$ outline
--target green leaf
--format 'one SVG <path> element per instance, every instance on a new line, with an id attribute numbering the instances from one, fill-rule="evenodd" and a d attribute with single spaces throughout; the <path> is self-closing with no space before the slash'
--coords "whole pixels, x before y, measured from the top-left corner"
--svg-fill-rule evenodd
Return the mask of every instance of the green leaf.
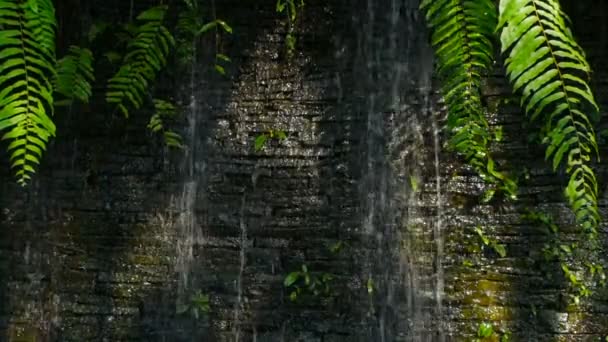
<path id="1" fill-rule="evenodd" d="M 560 244 L 560 249 L 564 252 L 568 254 L 571 254 L 572 252 L 572 250 L 570 246 L 562 244 L 561 246 Z"/>
<path id="2" fill-rule="evenodd" d="M 2 26 L 0 33 L 0 101 L 0 130 L 2 130 L 2 140 L 8 140 L 8 148 L 10 164 L 19 184 L 24 185 L 30 180 L 51 137 L 55 135 L 55 126 L 50 117 L 53 113 L 52 81 L 55 76 L 55 11 L 51 0 L 30 0 L 25 2 L 13 1 L 0 1 L 0 22 Z"/>
<path id="3" fill-rule="evenodd" d="M 482 203 L 487 203 L 491 201 L 494 196 L 496 192 L 496 189 L 487 189 L 483 194 L 481 199 Z"/>
<path id="4" fill-rule="evenodd" d="M 233 30 L 231 26 L 224 21 L 219 19 L 217 19 L 203 25 L 198 31 L 195 35 L 200 35 L 209 32 L 210 30 L 215 28 L 219 26 L 224 31 L 229 34 L 233 33 Z"/>
<path id="5" fill-rule="evenodd" d="M 373 279 L 369 278 L 366 285 L 368 294 L 372 294 L 374 291 L 375 287 Z"/>
<path id="6" fill-rule="evenodd" d="M 224 67 L 218 64 L 215 64 L 214 68 L 219 74 L 224 75 L 226 74 L 225 69 Z"/>
<path id="7" fill-rule="evenodd" d="M 220 20 L 216 20 L 217 22 L 224 31 L 230 34 L 234 32 L 233 31 L 232 27 L 225 22 L 226 21 Z"/>
<path id="8" fill-rule="evenodd" d="M 141 108 L 147 95 L 148 87 L 155 79 L 158 72 L 166 65 L 168 56 L 175 43 L 173 36 L 162 24 L 168 6 L 155 6 L 141 13 L 137 18 L 140 23 L 135 30 L 133 38 L 129 40 L 126 54 L 123 58 L 122 64 L 117 72 L 108 82 L 108 89 L 106 93 L 106 101 L 113 105 L 127 117 L 129 116 L 129 106 L 137 109 Z"/>
<path id="9" fill-rule="evenodd" d="M 494 243 L 492 246 L 495 252 L 502 258 L 506 257 L 507 253 L 506 250 L 506 246 L 503 244 L 498 244 Z"/>
<path id="10" fill-rule="evenodd" d="M 216 58 L 223 61 L 228 63 L 231 62 L 231 59 L 227 56 L 223 54 L 218 54 L 220 53 L 216 54 Z"/>
<path id="11" fill-rule="evenodd" d="M 478 226 L 474 229 L 482 241 L 485 246 L 489 245 L 490 241 L 488 237 L 486 236 L 485 235 L 481 227 L 482 226 Z"/>
<path id="12" fill-rule="evenodd" d="M 598 196 L 596 176 L 590 166 L 598 152 L 593 123 L 598 114 L 598 106 L 587 82 L 590 74 L 589 64 L 585 59 L 583 51 L 574 39 L 567 25 L 568 21 L 557 0 L 500 0 L 499 29 L 503 52 L 508 55 L 505 61 L 507 73 L 514 89 L 522 92 L 522 105 L 532 120 L 541 120 L 545 124 L 541 132 L 544 136 L 543 141 L 547 142 L 546 158 L 552 161 L 553 169 L 565 168 L 569 178 L 564 191 L 579 226 L 593 235 L 597 230 L 600 220 L 597 200 Z"/>
<path id="13" fill-rule="evenodd" d="M 213 21 L 203 25 L 196 34 L 196 35 L 200 35 L 205 33 L 216 27 L 218 25 L 217 21 Z"/>
<path id="14" fill-rule="evenodd" d="M 479 325 L 479 326 L 477 334 L 479 338 L 488 338 L 492 336 L 494 332 L 492 325 L 489 323 L 484 322 Z"/>
<path id="15" fill-rule="evenodd" d="M 268 138 L 269 137 L 265 134 L 260 134 L 262 135 L 257 136 L 254 143 L 254 147 L 255 151 L 260 151 L 264 146 Z"/>
<path id="16" fill-rule="evenodd" d="M 289 287 L 296 283 L 301 276 L 302 276 L 301 272 L 296 271 L 288 274 L 284 280 L 284 285 L 285 287 Z"/>
<path id="17" fill-rule="evenodd" d="M 447 128 L 449 135 L 448 147 L 462 156 L 487 183 L 497 184 L 495 188 L 506 191 L 510 198 L 516 198 L 517 186 L 507 175 L 494 169 L 495 165 L 490 152 L 491 143 L 502 139 L 500 129 L 492 134 L 486 115 L 486 110 L 481 101 L 482 78 L 492 68 L 494 51 L 494 31 L 498 21 L 496 7 L 492 0 L 464 0 L 460 1 L 444 0 L 424 0 L 419 7 L 425 12 L 427 23 L 431 30 L 431 40 L 437 59 L 437 72 L 442 81 L 442 91 L 448 110 Z"/>
<path id="18" fill-rule="evenodd" d="M 331 253 L 336 254 L 341 251 L 344 245 L 344 243 L 343 241 L 339 241 L 331 245 L 329 249 Z"/>
<path id="19" fill-rule="evenodd" d="M 276 11 L 277 13 L 281 13 L 285 10 L 286 6 L 286 1 L 288 0 L 277 0 L 276 7 Z"/>
<path id="20" fill-rule="evenodd" d="M 409 176 L 410 186 L 413 192 L 418 192 L 420 185 L 420 178 L 414 175 Z"/>
<path id="21" fill-rule="evenodd" d="M 93 60 L 93 53 L 88 49 L 75 46 L 71 46 L 67 55 L 57 62 L 57 75 L 54 81 L 54 87 L 56 92 L 64 96 L 68 104 L 72 104 L 73 100 L 78 100 L 86 104 L 92 95 L 92 82 L 94 81 Z"/>

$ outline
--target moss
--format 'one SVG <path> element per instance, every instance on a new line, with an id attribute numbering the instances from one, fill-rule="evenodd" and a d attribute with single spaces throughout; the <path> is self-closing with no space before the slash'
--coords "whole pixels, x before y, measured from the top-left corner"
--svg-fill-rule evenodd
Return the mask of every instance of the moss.
<path id="1" fill-rule="evenodd" d="M 38 342 L 43 340 L 40 337 L 40 333 L 38 329 L 30 326 L 25 326 L 20 325 L 16 326 L 9 327 L 9 341 L 14 342 Z"/>

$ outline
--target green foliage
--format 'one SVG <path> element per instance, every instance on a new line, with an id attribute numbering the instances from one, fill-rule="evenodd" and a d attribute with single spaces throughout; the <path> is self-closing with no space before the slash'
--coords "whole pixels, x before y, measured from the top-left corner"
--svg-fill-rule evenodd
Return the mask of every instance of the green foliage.
<path id="1" fill-rule="evenodd" d="M 96 38 L 105 32 L 110 26 L 111 25 L 107 22 L 103 21 L 94 21 L 91 25 L 87 34 L 87 38 L 89 42 L 93 42 Z"/>
<path id="2" fill-rule="evenodd" d="M 295 24 L 298 17 L 298 10 L 301 10 L 304 6 L 304 0 L 277 0 L 276 7 L 276 12 L 285 14 L 288 20 L 288 31 L 285 38 L 286 46 L 287 53 L 288 57 L 292 57 L 295 51 L 296 46 L 295 28 Z"/>
<path id="3" fill-rule="evenodd" d="M 255 151 L 260 151 L 263 149 L 267 142 L 273 139 L 280 141 L 284 140 L 288 137 L 287 136 L 285 132 L 281 130 L 277 130 L 271 129 L 270 130 L 257 136 L 254 143 L 254 147 Z"/>
<path id="4" fill-rule="evenodd" d="M 123 62 L 119 70 L 109 81 L 106 96 L 107 102 L 116 106 L 126 117 L 130 116 L 128 106 L 138 109 L 144 104 L 149 86 L 155 79 L 157 74 L 166 64 L 168 55 L 175 43 L 172 35 L 162 24 L 168 6 L 157 6 L 142 12 L 137 18 L 141 23 L 137 28 L 135 36 L 128 44 L 126 54 L 123 58 Z"/>
<path id="5" fill-rule="evenodd" d="M 562 232 L 559 227 L 555 222 L 552 216 L 546 213 L 538 211 L 528 211 L 522 218 L 526 221 L 543 229 L 545 233 L 549 235 L 549 240 L 544 246 L 542 251 L 544 259 L 542 264 L 547 271 L 550 278 L 552 275 L 550 265 L 557 263 L 564 279 L 569 284 L 571 301 L 577 306 L 580 302 L 581 298 L 586 298 L 593 294 L 592 288 L 606 285 L 606 276 L 603 265 L 596 261 L 590 250 L 584 246 L 580 246 L 585 242 L 566 242 Z"/>
<path id="6" fill-rule="evenodd" d="M 316 298 L 331 295 L 331 283 L 334 278 L 331 274 L 327 273 L 311 272 L 306 264 L 302 264 L 300 270 L 291 272 L 286 276 L 283 283 L 285 287 L 291 290 L 289 297 L 291 301 L 295 302 L 301 300 L 310 299 L 310 297 Z"/>
<path id="7" fill-rule="evenodd" d="M 30 0 L 26 2 L 4 0 L 0 2 L 0 21 L 2 28 L 0 35 L 0 131 L 5 131 L 1 139 L 9 142 L 8 148 L 11 166 L 19 184 L 25 185 L 35 171 L 35 167 L 39 163 L 50 137 L 55 135 L 55 126 L 50 117 L 53 110 L 52 83 L 55 73 L 55 31 L 56 27 L 54 9 L 51 0 Z"/>
<path id="8" fill-rule="evenodd" d="M 302 264 L 300 270 L 291 272 L 285 277 L 283 285 L 290 290 L 289 298 L 293 302 L 302 302 L 315 299 L 319 299 L 323 297 L 328 297 L 334 294 L 332 287 L 332 283 L 334 279 L 334 275 L 326 272 L 312 272 L 306 264 Z M 347 249 L 349 246 L 345 241 L 339 240 L 326 248 L 332 255 L 336 256 Z M 375 290 L 373 279 L 367 279 L 366 287 L 369 295 L 372 295 Z"/>
<path id="9" fill-rule="evenodd" d="M 422 182 L 419 176 L 414 175 L 410 175 L 409 180 L 411 190 L 415 193 L 419 191 Z"/>
<path id="10" fill-rule="evenodd" d="M 481 226 L 476 226 L 475 231 L 480 239 L 483 245 L 482 247 L 489 247 L 501 257 L 503 258 L 507 256 L 506 247 L 504 244 L 497 243 L 499 242 L 495 239 L 492 239 L 486 236 Z"/>
<path id="11" fill-rule="evenodd" d="M 367 282 L 366 283 L 366 288 L 369 295 L 371 295 L 376 291 L 376 287 L 374 282 L 372 278 L 368 278 Z"/>
<path id="12" fill-rule="evenodd" d="M 93 61 L 93 57 L 92 52 L 88 49 L 75 46 L 71 46 L 67 55 L 57 62 L 57 75 L 54 83 L 55 91 L 67 98 L 62 101 L 57 101 L 55 105 L 70 105 L 75 99 L 87 104 L 92 94 L 92 88 L 91 84 L 94 80 Z"/>
<path id="13" fill-rule="evenodd" d="M 197 2 L 189 1 L 185 1 L 188 8 L 180 12 L 176 29 L 178 40 L 177 49 L 178 61 L 184 65 L 191 63 L 194 52 L 194 46 L 193 42 L 199 37 L 209 33 L 215 31 L 218 38 L 216 44 L 216 50 L 220 51 L 219 44 L 219 32 L 230 34 L 234 33 L 232 27 L 225 21 L 217 18 L 206 23 L 204 21 L 204 14 Z M 224 63 L 230 63 L 230 58 L 223 53 L 217 52 L 214 65 L 214 69 L 222 75 L 225 75 L 225 68 Z"/>
<path id="14" fill-rule="evenodd" d="M 426 14 L 427 23 L 432 32 L 431 42 L 437 57 L 437 71 L 442 80 L 442 90 L 448 109 L 447 125 L 451 135 L 447 146 L 462 155 L 475 170 L 487 182 L 493 184 L 513 198 L 516 196 L 517 186 L 506 174 L 498 171 L 490 153 L 490 142 L 500 139 L 491 132 L 486 116 L 486 111 L 481 101 L 482 76 L 492 67 L 494 50 L 493 44 L 495 27 L 498 22 L 496 8 L 492 0 L 423 0 L 420 7 Z"/>
<path id="15" fill-rule="evenodd" d="M 187 303 L 183 304 L 178 304 L 176 308 L 176 314 L 181 315 L 189 313 L 193 318 L 198 319 L 210 312 L 210 303 L 208 294 L 203 294 L 199 289 L 193 294 L 191 295 Z"/>
<path id="16" fill-rule="evenodd" d="M 24 11 L 24 17 L 28 25 L 31 24 L 33 36 L 39 43 L 40 48 L 46 52 L 47 56 L 55 57 L 55 41 L 56 21 L 54 5 L 52 0 L 30 0 L 22 2 L 22 6 L 29 6 L 30 11 Z"/>
<path id="17" fill-rule="evenodd" d="M 508 330 L 502 333 L 496 331 L 491 323 L 483 322 L 479 324 L 476 334 L 476 338 L 473 342 L 490 341 L 494 341 L 507 342 L 511 340 L 511 334 Z"/>
<path id="18" fill-rule="evenodd" d="M 496 239 L 488 237 L 484 231 L 482 226 L 478 225 L 473 230 L 477 238 L 467 239 L 466 240 L 465 246 L 467 253 L 470 253 L 470 257 L 463 259 L 462 265 L 466 267 L 473 267 L 481 263 L 483 253 L 487 250 L 491 251 L 501 258 L 505 258 L 507 255 L 507 249 L 506 245 L 502 244 Z"/>
<path id="19" fill-rule="evenodd" d="M 492 325 L 486 322 L 484 322 L 480 324 L 478 328 L 477 337 L 482 338 L 486 338 L 490 337 L 494 334 L 494 330 Z"/>
<path id="20" fill-rule="evenodd" d="M 183 140 L 181 135 L 166 128 L 165 125 L 165 121 L 175 118 L 177 112 L 176 108 L 172 103 L 158 99 L 154 99 L 155 114 L 151 117 L 147 127 L 154 133 L 162 133 L 165 143 L 168 147 L 179 148 L 183 148 Z"/>
<path id="21" fill-rule="evenodd" d="M 591 121 L 597 118 L 598 107 L 587 82 L 590 72 L 590 68 L 581 49 L 573 37 L 566 23 L 567 19 L 557 0 L 501 0 L 500 5 L 500 16 L 498 28 L 500 29 L 502 50 L 507 56 L 505 63 L 508 76 L 513 85 L 513 90 L 521 92 L 521 104 L 532 120 L 542 120 L 544 141 L 548 146 L 546 150 L 546 158 L 551 160 L 555 171 L 561 166 L 565 168 L 569 178 L 565 193 L 578 223 L 591 235 L 596 235 L 600 219 L 597 206 L 598 187 L 595 174 L 590 165 L 593 155 L 597 154 L 597 145 L 594 130 Z"/>

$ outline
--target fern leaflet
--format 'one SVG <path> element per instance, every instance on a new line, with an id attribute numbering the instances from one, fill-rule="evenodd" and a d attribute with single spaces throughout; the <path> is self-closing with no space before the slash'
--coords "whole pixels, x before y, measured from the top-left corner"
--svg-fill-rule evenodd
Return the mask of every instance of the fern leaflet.
<path id="1" fill-rule="evenodd" d="M 162 133 L 166 147 L 183 148 L 182 138 L 181 135 L 166 128 L 165 125 L 165 120 L 174 118 L 178 112 L 172 103 L 159 99 L 154 99 L 155 114 L 151 117 L 147 127 L 154 133 Z"/>
<path id="2" fill-rule="evenodd" d="M 129 115 L 129 105 L 136 109 L 142 108 L 147 92 L 148 86 L 153 82 L 157 74 L 167 64 L 167 56 L 175 43 L 172 35 L 162 24 L 168 6 L 157 6 L 143 12 L 136 18 L 142 23 L 137 29 L 136 36 L 129 42 L 126 54 L 123 58 L 123 62 L 117 73 L 109 81 L 106 96 L 106 102 L 115 105 L 127 118 Z"/>
<path id="3" fill-rule="evenodd" d="M 489 145 L 493 138 L 481 100 L 481 90 L 482 77 L 492 66 L 494 49 L 493 44 L 494 29 L 498 21 L 496 8 L 492 0 L 424 0 L 419 7 L 426 13 L 426 20 L 432 32 L 431 40 L 438 62 L 438 74 L 443 80 L 442 90 L 448 109 L 448 128 L 451 134 L 448 146 L 465 157 L 467 161 L 487 182 L 499 184 L 499 188 L 514 197 L 516 193 L 516 184 L 504 174 L 495 169 L 495 163 L 490 154 Z"/>
<path id="4" fill-rule="evenodd" d="M 0 18 L 3 28 L 0 32 L 0 131 L 6 131 L 0 139 L 9 141 L 8 149 L 10 156 L 10 163 L 19 184 L 25 185 L 35 171 L 35 167 L 39 163 L 50 137 L 55 135 L 55 126 L 50 117 L 53 109 L 52 85 L 55 69 L 55 57 L 54 53 L 56 24 L 53 3 L 49 0 L 36 0 L 20 1 L 0 0 Z"/>
<path id="5" fill-rule="evenodd" d="M 501 0 L 499 9 L 500 15 L 498 27 L 501 31 L 502 52 L 509 52 L 505 63 L 508 76 L 513 85 L 514 90 L 522 93 L 521 104 L 532 120 L 541 119 L 544 124 L 544 140 L 548 145 L 545 158 L 552 160 L 552 165 L 555 170 L 564 165 L 569 178 L 565 194 L 579 224 L 589 233 L 596 234 L 600 219 L 597 204 L 598 189 L 595 174 L 590 165 L 593 155 L 597 153 L 597 145 L 592 122 L 599 110 L 587 81 L 590 73 L 590 68 L 582 50 L 573 37 L 566 23 L 567 17 L 563 12 L 557 0 Z"/>
<path id="6" fill-rule="evenodd" d="M 55 105 L 69 105 L 76 99 L 84 103 L 87 103 L 92 94 L 92 88 L 91 84 L 94 80 L 94 76 L 92 64 L 93 60 L 92 52 L 88 49 L 75 46 L 70 46 L 68 54 L 57 62 L 57 76 L 54 83 L 55 91 L 67 98 L 62 101 L 57 101 Z"/>

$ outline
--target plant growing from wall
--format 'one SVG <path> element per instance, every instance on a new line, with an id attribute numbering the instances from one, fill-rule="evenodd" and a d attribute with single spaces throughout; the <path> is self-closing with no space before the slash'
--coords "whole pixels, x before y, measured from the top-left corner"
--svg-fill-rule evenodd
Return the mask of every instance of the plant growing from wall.
<path id="1" fill-rule="evenodd" d="M 168 120 L 173 120 L 177 114 L 177 108 L 170 102 L 158 99 L 153 99 L 155 112 L 152 116 L 147 127 L 154 133 L 162 134 L 166 146 L 176 148 L 183 148 L 182 139 L 181 135 L 167 128 L 165 122 Z"/>
<path id="2" fill-rule="evenodd" d="M 176 313 L 179 315 L 189 314 L 195 319 L 199 319 L 210 312 L 210 304 L 209 295 L 205 294 L 200 290 L 198 290 L 191 295 L 186 303 L 182 304 L 178 304 L 176 308 Z"/>
<path id="3" fill-rule="evenodd" d="M 292 58 L 295 51 L 296 46 L 295 27 L 296 21 L 298 17 L 298 13 L 304 6 L 304 0 L 277 0 L 276 5 L 276 13 L 284 14 L 287 18 L 287 33 L 285 37 L 285 41 L 287 54 L 288 58 Z"/>
<path id="4" fill-rule="evenodd" d="M 483 229 L 480 225 L 475 228 L 475 231 L 481 243 L 481 249 L 485 248 L 489 248 L 495 252 L 499 257 L 503 258 L 507 256 L 506 246 L 503 244 L 499 244 L 498 240 L 490 238 L 485 234 Z"/>
<path id="5" fill-rule="evenodd" d="M 93 67 L 94 58 L 92 53 L 89 49 L 76 46 L 70 46 L 68 54 L 58 61 L 56 67 L 57 75 L 54 81 L 54 88 L 56 93 L 63 95 L 64 100 L 54 102 L 56 106 L 63 105 L 71 105 L 76 100 L 87 104 L 92 94 L 92 84 L 95 79 Z"/>
<path id="6" fill-rule="evenodd" d="M 438 72 L 444 81 L 444 95 L 449 110 L 448 127 L 453 131 L 449 146 L 464 155 L 467 160 L 484 178 L 493 177 L 499 180 L 500 186 L 509 192 L 511 182 L 501 173 L 496 174 L 495 165 L 489 153 L 488 144 L 490 133 L 480 99 L 482 77 L 495 60 L 493 44 L 495 30 L 500 33 L 501 51 L 506 54 L 505 68 L 514 90 L 521 95 L 521 104 L 531 120 L 541 120 L 544 125 L 540 133 L 547 146 L 546 157 L 555 169 L 564 168 L 569 176 L 565 194 L 579 225 L 592 237 L 596 235 L 599 222 L 597 203 L 597 182 L 591 163 L 598 151 L 592 122 L 597 118 L 598 108 L 588 84 L 590 69 L 582 50 L 576 42 L 567 24 L 567 18 L 557 0 L 500 0 L 498 10 L 492 0 L 424 0 L 421 4 L 432 32 L 432 41 L 438 60 Z"/>
<path id="7" fill-rule="evenodd" d="M 448 109 L 447 127 L 450 135 L 447 147 L 459 153 L 485 181 L 495 186 L 497 190 L 502 190 L 510 197 L 516 197 L 517 185 L 506 173 L 499 171 L 495 161 L 490 152 L 490 144 L 497 139 L 497 135 L 491 131 L 486 115 L 487 109 L 482 105 L 481 92 L 483 76 L 493 67 L 494 31 L 498 21 L 496 10 L 492 0 L 453 1 L 449 0 L 426 0 L 421 3 L 421 9 L 426 12 L 427 21 L 432 30 L 431 40 L 436 52 L 438 63 L 437 71 L 442 80 L 442 90 Z"/>
<path id="8" fill-rule="evenodd" d="M 93 64 L 95 59 L 91 50 L 85 47 L 71 46 L 66 56 L 55 62 L 55 40 L 56 18 L 52 0 L 0 0 L 0 63 L 2 70 L 0 82 L 6 86 L 0 94 L 0 131 L 5 131 L 0 139 L 8 142 L 11 166 L 19 184 L 25 185 L 34 172 L 51 137 L 55 136 L 55 126 L 51 118 L 54 106 L 70 106 L 76 101 L 87 103 L 91 97 L 95 75 Z M 115 25 L 101 21 L 94 21 L 87 35 L 89 44 L 106 31 L 111 30 L 115 33 L 115 47 L 101 54 L 113 64 L 119 64 L 117 72 L 109 79 L 105 100 L 125 116 L 147 104 L 153 104 L 157 112 L 151 116 L 148 127 L 154 132 L 161 132 L 168 146 L 181 147 L 181 138 L 178 133 L 168 130 L 163 122 L 170 116 L 161 108 L 170 103 L 165 101 L 161 107 L 152 97 L 150 91 L 160 71 L 166 67 L 176 42 L 173 34 L 164 24 L 168 5 L 159 5 L 146 10 L 138 15 L 136 24 L 132 23 Z M 187 9 L 180 14 L 176 30 L 181 37 L 191 41 L 204 34 L 215 30 L 230 34 L 233 30 L 225 21 L 215 18 L 205 24 L 198 1 L 184 0 Z M 288 55 L 292 55 L 295 48 L 294 26 L 300 9 L 304 6 L 304 0 L 277 0 L 276 11 L 288 17 L 288 33 L 286 39 Z M 255 140 L 258 151 L 270 139 L 284 139 L 284 132 L 271 130 Z M 225 65 L 232 60 L 217 47 L 214 69 L 221 74 L 225 74 Z M 115 48 L 123 45 L 127 47 L 124 53 Z M 184 43 L 177 51 L 184 51 Z M 54 96 L 60 96 L 56 102 Z"/>
<path id="9" fill-rule="evenodd" d="M 149 86 L 155 79 L 157 74 L 166 66 L 169 53 L 175 43 L 173 36 L 163 24 L 164 17 L 168 8 L 167 6 L 157 6 L 142 12 L 137 18 L 140 23 L 135 32 L 135 36 L 129 43 L 122 64 L 117 72 L 108 82 L 108 89 L 106 93 L 106 101 L 116 107 L 125 117 L 129 117 L 129 106 L 138 109 L 144 104 Z"/>
<path id="10" fill-rule="evenodd" d="M 606 279 L 605 268 L 603 264 L 599 262 L 598 257 L 593 252 L 589 253 L 589 246 L 585 246 L 585 241 L 567 241 L 563 236 L 565 235 L 556 223 L 552 216 L 546 213 L 538 211 L 528 211 L 523 217 L 524 220 L 543 229 L 544 232 L 549 236 L 549 240 L 543 247 L 543 259 L 541 265 L 551 278 L 553 269 L 549 266 L 557 264 L 564 280 L 567 282 L 569 290 L 569 296 L 574 304 L 578 305 L 581 299 L 591 296 L 594 288 L 606 286 Z"/>
<path id="11" fill-rule="evenodd" d="M 196 1 L 186 1 L 187 9 L 180 12 L 176 27 L 177 37 L 177 55 L 179 64 L 191 64 L 194 53 L 194 43 L 197 39 L 206 34 L 215 31 L 216 37 L 216 51 L 214 69 L 219 73 L 225 75 L 225 64 L 231 61 L 229 57 L 221 52 L 221 37 L 220 33 L 232 34 L 233 29 L 226 21 L 216 18 L 208 22 L 204 21 L 205 14 L 202 9 Z"/>
<path id="12" fill-rule="evenodd" d="M 477 330 L 476 339 L 473 340 L 474 342 L 491 341 L 507 342 L 511 340 L 511 332 L 507 331 L 501 334 L 495 330 L 491 323 L 483 322 L 479 324 Z"/>
<path id="13" fill-rule="evenodd" d="M 481 262 L 481 254 L 487 250 L 491 251 L 497 255 L 501 258 L 507 257 L 507 250 L 505 245 L 500 243 L 498 240 L 487 236 L 483 227 L 479 225 L 474 228 L 477 239 L 467 239 L 466 248 L 467 252 L 471 253 L 475 257 L 472 259 L 467 258 L 463 260 L 463 266 L 471 267 Z"/>
<path id="14" fill-rule="evenodd" d="M 52 81 L 55 76 L 55 29 L 56 25 L 53 3 L 49 0 L 11 1 L 0 1 L 0 23 L 2 27 L 0 34 L 0 113 L 0 131 L 5 131 L 0 140 L 9 142 L 8 149 L 10 156 L 10 163 L 19 184 L 24 185 L 31 177 L 50 138 L 55 135 L 55 125 L 51 119 L 54 103 L 52 94 L 53 90 Z"/>
<path id="15" fill-rule="evenodd" d="M 491 156 L 489 145 L 492 136 L 481 100 L 481 79 L 495 61 L 494 50 L 495 32 L 499 33 L 501 51 L 505 56 L 504 66 L 513 91 L 519 95 L 520 104 L 530 121 L 540 123 L 541 129 L 537 132 L 546 147 L 545 157 L 555 171 L 564 170 L 568 177 L 563 191 L 580 232 L 584 233 L 589 252 L 596 253 L 599 249 L 598 229 L 600 218 L 598 207 L 598 186 L 592 163 L 599 158 L 594 128 L 599 110 L 588 83 L 591 71 L 583 51 L 574 38 L 568 26 L 568 18 L 561 8 L 558 0 L 499 0 L 497 9 L 493 0 L 423 0 L 421 5 L 432 33 L 431 39 L 438 61 L 438 73 L 443 80 L 443 93 L 448 109 L 449 147 L 463 155 L 468 163 L 489 183 L 513 197 L 514 184 L 505 173 L 496 171 L 496 164 Z M 578 294 L 574 299 L 589 296 L 589 288 L 580 280 L 581 268 L 574 270 L 566 263 L 561 263 L 563 274 Z M 587 256 L 570 254 L 571 247 L 559 241 L 557 249 L 548 249 L 552 257 L 570 260 L 573 264 L 582 265 Z M 591 264 L 587 267 L 591 277 L 603 274 L 603 268 Z M 561 236 L 555 235 L 556 240 L 561 241 Z"/>
<path id="16" fill-rule="evenodd" d="M 7 141 L 11 167 L 19 184 L 25 185 L 35 171 L 51 137 L 55 136 L 55 125 L 52 118 L 55 106 L 71 106 L 76 102 L 87 103 L 91 99 L 95 77 L 93 52 L 88 48 L 74 45 L 70 46 L 65 56 L 56 62 L 55 45 L 56 16 L 52 0 L 0 0 L 0 83 L 3 87 L 0 97 L 0 140 Z M 153 131 L 162 133 L 167 144 L 174 147 L 182 146 L 179 134 L 166 128 L 162 121 L 168 119 L 166 101 L 160 106 L 153 98 L 151 92 L 158 73 L 168 65 L 170 55 L 175 45 L 173 34 L 164 24 L 168 6 L 160 5 L 148 9 L 137 15 L 137 23 L 115 24 L 96 20 L 85 35 L 90 45 L 100 36 L 111 29 L 113 36 L 111 49 L 100 52 L 106 59 L 118 67 L 118 71 L 109 79 L 105 99 L 125 116 L 145 105 L 154 105 L 156 112 L 151 118 L 148 127 Z M 187 22 L 195 25 L 190 27 L 196 37 L 218 28 L 229 34 L 233 29 L 223 20 L 215 19 L 207 23 L 203 23 L 198 10 L 197 2 L 185 0 L 188 8 L 178 25 L 182 30 Z M 214 68 L 221 74 L 225 73 L 224 66 L 231 59 L 218 51 Z"/>
<path id="17" fill-rule="evenodd" d="M 331 282 L 332 282 L 334 278 L 331 274 L 323 272 L 311 272 L 306 264 L 302 264 L 300 270 L 290 272 L 285 278 L 283 283 L 285 287 L 290 289 L 289 298 L 292 302 L 303 301 L 312 298 L 328 297 L 332 292 Z"/>
<path id="18" fill-rule="evenodd" d="M 328 297 L 334 294 L 334 290 L 332 284 L 336 276 L 326 272 L 321 272 L 311 271 L 308 265 L 303 263 L 299 269 L 288 273 L 282 284 L 289 290 L 289 297 L 292 302 L 304 302 L 313 299 L 319 299 L 324 297 Z M 345 241 L 340 240 L 328 246 L 328 250 L 334 257 L 344 251 L 348 246 Z M 374 292 L 375 287 L 372 279 L 368 279 L 366 286 L 367 290 L 370 295 Z"/>
<path id="19" fill-rule="evenodd" d="M 282 141 L 288 138 L 284 131 L 275 129 L 270 129 L 265 132 L 257 136 L 254 142 L 254 148 L 256 152 L 261 151 L 268 142 L 273 140 L 278 141 Z"/>

